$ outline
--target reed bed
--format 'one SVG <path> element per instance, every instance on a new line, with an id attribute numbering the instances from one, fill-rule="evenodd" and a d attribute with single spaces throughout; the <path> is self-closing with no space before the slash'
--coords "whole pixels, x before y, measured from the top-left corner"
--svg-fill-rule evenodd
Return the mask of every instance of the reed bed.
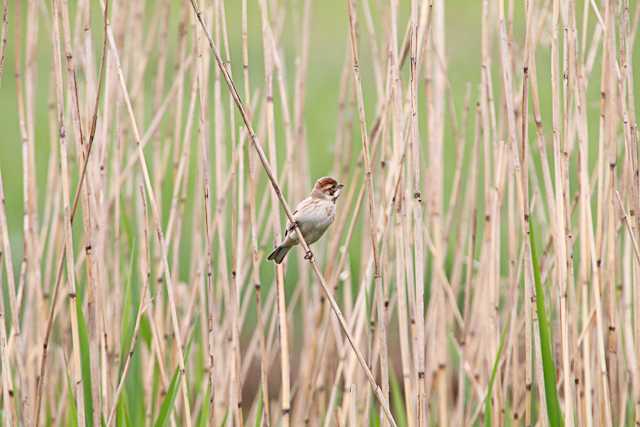
<path id="1" fill-rule="evenodd" d="M 640 424 L 640 159 L 634 62 L 640 55 L 636 42 L 640 17 L 640 1 L 481 0 L 471 33 L 481 48 L 462 53 L 479 59 L 464 81 L 450 64 L 452 32 L 447 26 L 463 8 L 441 0 L 347 0 L 324 3 L 304 0 L 15 1 L 2 0 L 0 28 L 0 82 L 8 129 L 0 162 L 0 390 L 2 425 L 143 426 L 388 426 L 539 425 L 622 426 Z M 282 266 L 265 260 L 292 216 L 292 206 L 307 195 L 316 177 L 329 174 L 346 184 L 333 226 L 319 243 L 294 249 Z M 321 77 L 338 95 L 332 100 L 313 89 L 311 59 L 336 54 L 342 55 L 341 71 Z M 333 138 L 321 142 L 309 124 L 329 102 L 337 115 L 320 126 Z M 318 46 L 317 39 L 340 27 L 342 45 Z M 328 7 L 337 26 L 316 14 Z"/>

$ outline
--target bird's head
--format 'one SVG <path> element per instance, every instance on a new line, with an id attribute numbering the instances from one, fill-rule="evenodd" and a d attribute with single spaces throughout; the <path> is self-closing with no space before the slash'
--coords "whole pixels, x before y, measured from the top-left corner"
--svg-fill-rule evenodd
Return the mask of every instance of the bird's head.
<path id="1" fill-rule="evenodd" d="M 330 199 L 334 201 L 340 196 L 342 189 L 344 185 L 337 182 L 334 178 L 330 177 L 322 177 L 316 181 L 313 191 L 314 195 L 321 197 Z"/>

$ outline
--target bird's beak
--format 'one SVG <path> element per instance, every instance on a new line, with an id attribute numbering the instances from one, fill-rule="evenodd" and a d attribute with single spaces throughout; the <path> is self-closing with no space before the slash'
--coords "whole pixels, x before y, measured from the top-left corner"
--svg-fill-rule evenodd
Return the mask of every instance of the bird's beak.
<path id="1" fill-rule="evenodd" d="M 341 194 L 342 190 L 344 186 L 343 184 L 337 184 L 336 188 L 333 192 L 332 197 L 333 195 L 332 200 L 335 202 Z"/>

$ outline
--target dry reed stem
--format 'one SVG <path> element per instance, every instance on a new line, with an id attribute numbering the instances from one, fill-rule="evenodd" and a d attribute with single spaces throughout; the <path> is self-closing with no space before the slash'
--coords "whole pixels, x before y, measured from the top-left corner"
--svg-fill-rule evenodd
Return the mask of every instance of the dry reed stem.
<path id="1" fill-rule="evenodd" d="M 160 246 L 160 255 L 169 299 L 172 325 L 173 326 L 178 354 L 178 362 L 180 369 L 181 387 L 187 427 L 191 427 L 191 417 L 185 371 L 185 361 L 183 351 L 183 344 L 178 323 L 177 314 L 173 292 L 173 282 L 167 259 L 166 245 L 160 224 L 159 209 L 154 194 L 147 165 L 141 145 L 141 137 L 132 108 L 123 74 L 118 52 L 110 25 L 107 20 L 107 34 L 110 48 L 113 54 L 120 85 L 127 108 L 133 131 L 136 145 L 138 158 L 143 175 L 146 189 L 150 203 L 153 221 L 156 233 Z"/>
<path id="2" fill-rule="evenodd" d="M 534 221 L 541 252 L 539 266 L 552 333 L 551 347 L 562 416 L 568 425 L 622 425 L 640 419 L 640 362 L 635 352 L 640 327 L 639 298 L 633 287 L 640 276 L 640 191 L 637 114 L 633 61 L 640 7 L 627 0 L 611 3 L 540 0 L 479 3 L 479 17 L 468 20 L 444 1 L 347 2 L 337 18 L 346 32 L 336 47 L 342 63 L 324 62 L 324 16 L 312 1 L 206 2 L 144 4 L 114 1 L 96 27 L 91 1 L 52 0 L 48 9 L 37 2 L 3 2 L 0 29 L 0 78 L 15 79 L 16 158 L 22 169 L 2 166 L 0 225 L 0 278 L 6 299 L 0 303 L 3 423 L 61 425 L 72 421 L 120 423 L 121 415 L 149 425 L 155 422 L 178 364 L 178 397 L 166 419 L 173 427 L 191 422 L 332 425 L 389 424 L 388 410 L 411 427 L 428 423 L 466 425 L 483 422 L 548 425 L 543 367 L 528 223 Z M 312 278 L 302 257 L 270 273 L 262 257 L 281 232 L 281 204 L 305 197 L 312 173 L 327 164 L 327 174 L 347 183 L 333 226 L 314 251 Z M 455 24 L 477 22 L 479 52 L 463 52 L 481 65 L 460 80 Z M 328 72 L 323 84 L 335 77 L 337 118 L 317 124 L 317 114 L 326 101 L 318 98 L 318 58 Z M 91 352 L 88 365 L 78 362 L 78 314 L 84 313 Z M 315 132 L 328 124 L 335 136 L 326 159 Z M 92 401 L 86 401 L 80 369 L 90 368 Z M 52 47 L 53 68 L 46 70 L 45 39 Z M 498 361 L 492 396 L 487 396 L 493 362 Z M 505 330 L 503 353 L 496 359 L 500 330 Z M 285 304 L 285 288 L 295 276 L 298 280 Z M 43 127 L 52 151 L 40 150 Z M 258 176 L 258 160 L 266 168 L 268 181 Z M 61 292 L 71 293 L 70 304 L 59 304 Z M 15 67 L 16 75 L 3 77 L 4 66 Z M 318 279 L 322 289 L 308 285 Z"/>
<path id="3" fill-rule="evenodd" d="M 0 301 L 0 319 L 2 322 L 0 325 L 0 357 L 2 361 L 3 368 L 2 373 L 3 395 L 3 407 L 6 414 L 7 423 L 11 423 L 16 418 L 14 409 L 12 403 L 15 400 L 12 398 L 13 388 L 10 372 L 10 361 L 7 347 L 8 343 L 7 334 L 5 326 L 5 310 L 4 301 Z M 0 171 L 0 228 L 2 243 L 2 247 L 0 253 L 4 259 L 7 276 L 7 286 L 15 286 L 13 282 L 14 278 L 10 244 L 9 246 L 8 227 L 6 217 L 5 198 L 2 175 Z"/>
<path id="4" fill-rule="evenodd" d="M 353 0 L 348 0 L 349 23 L 352 64 L 355 90 L 358 109 L 358 114 L 362 144 L 362 152 L 364 163 L 364 177 L 367 189 L 369 231 L 374 270 L 376 308 L 379 326 L 378 335 L 379 342 L 377 343 L 381 348 L 380 371 L 382 382 L 382 393 L 384 397 L 383 405 L 389 406 L 389 370 L 387 358 L 388 353 L 386 328 L 387 320 L 385 305 L 389 304 L 383 299 L 383 280 L 378 252 L 376 245 L 376 238 L 374 206 L 375 204 L 370 155 L 370 150 L 363 93 L 359 70 L 359 61 L 356 13 L 356 8 Z"/>
<path id="5" fill-rule="evenodd" d="M 247 112 L 228 71 L 224 65 L 217 48 L 212 39 L 203 20 L 201 11 L 193 0 L 191 2 L 194 11 L 208 39 L 210 47 L 215 57 L 217 64 L 223 75 L 233 98 L 239 110 L 246 128 L 249 134 L 252 143 L 258 154 L 259 158 L 272 185 L 273 189 L 286 213 L 290 223 L 295 224 L 291 211 L 283 197 L 282 193 L 265 155 L 258 141 L 249 119 Z M 389 421 L 395 426 L 395 422 L 380 388 L 377 384 L 362 355 L 356 346 L 347 327 L 346 322 L 335 300 L 331 295 L 324 279 L 315 260 L 311 251 L 298 227 L 295 225 L 295 229 L 302 246 L 309 260 L 326 296 L 329 300 L 332 308 L 338 319 L 341 327 L 358 358 L 361 365 Z"/>
<path id="6" fill-rule="evenodd" d="M 36 386 L 37 387 L 35 399 L 34 418 L 35 423 L 39 423 L 39 418 L 42 390 L 44 386 L 44 381 L 46 369 L 46 363 L 49 340 L 53 325 L 59 286 L 61 281 L 65 256 L 66 252 L 63 251 L 59 259 L 54 290 L 54 294 L 48 319 L 44 339 L 40 370 Z M 92 150 L 96 127 L 98 111 L 98 107 L 101 91 L 101 84 L 106 62 L 106 21 L 103 29 L 105 29 L 103 47 L 103 51 L 98 82 L 98 86 L 92 118 L 87 147 L 79 181 L 75 193 L 72 209 L 70 213 L 70 224 L 72 224 L 77 210 L 79 197 L 87 174 L 87 168 Z M 105 4 L 104 15 L 107 16 L 109 0 Z"/>
<path id="7" fill-rule="evenodd" d="M 284 281 L 284 265 L 275 265 L 278 332 L 280 341 L 281 401 L 281 416 L 280 421 L 284 427 L 288 427 L 290 423 L 291 400 L 289 354 L 289 337 L 286 312 Z M 272 169 L 277 175 L 277 167 L 274 116 L 273 81 L 273 75 L 274 63 L 276 55 L 273 48 L 273 38 L 270 28 L 267 3 L 263 0 L 259 3 L 261 15 L 262 32 L 264 55 L 265 81 L 265 109 L 267 133 L 267 142 Z M 271 193 L 272 221 L 274 240 L 274 245 L 278 245 L 281 240 L 280 223 L 280 211 L 278 207 L 278 199 L 275 193 Z M 287 123 L 287 135 L 289 135 L 289 119 L 285 119 Z M 287 106 L 286 97 L 283 105 Z"/>
<path id="8" fill-rule="evenodd" d="M 149 284 L 148 266 L 147 268 L 148 261 L 147 256 L 148 250 L 147 245 L 148 231 L 146 225 L 146 218 L 148 218 L 147 206 L 144 195 L 144 188 L 140 186 L 141 201 L 143 206 L 143 215 L 145 226 L 142 230 L 142 252 L 141 274 L 143 282 L 143 288 L 141 294 L 134 325 L 134 329 L 133 333 L 120 378 L 114 394 L 112 407 L 108 414 L 106 426 L 111 425 L 119 399 L 133 355 L 136 344 L 141 321 L 148 305 L 147 294 Z"/>

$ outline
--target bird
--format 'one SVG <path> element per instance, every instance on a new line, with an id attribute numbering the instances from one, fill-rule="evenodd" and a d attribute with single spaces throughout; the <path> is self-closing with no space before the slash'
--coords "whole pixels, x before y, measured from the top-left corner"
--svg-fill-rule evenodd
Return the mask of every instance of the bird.
<path id="1" fill-rule="evenodd" d="M 336 179 L 326 176 L 317 180 L 310 195 L 299 203 L 296 207 L 292 215 L 295 223 L 299 228 L 305 240 L 309 245 L 317 241 L 325 232 L 335 219 L 336 207 L 336 201 L 340 195 L 344 185 L 339 183 Z M 282 241 L 268 257 L 267 259 L 273 261 L 277 264 L 281 264 L 291 248 L 299 243 L 299 239 L 294 224 L 289 223 L 286 229 Z M 309 259 L 311 255 L 309 252 L 304 258 Z"/>

